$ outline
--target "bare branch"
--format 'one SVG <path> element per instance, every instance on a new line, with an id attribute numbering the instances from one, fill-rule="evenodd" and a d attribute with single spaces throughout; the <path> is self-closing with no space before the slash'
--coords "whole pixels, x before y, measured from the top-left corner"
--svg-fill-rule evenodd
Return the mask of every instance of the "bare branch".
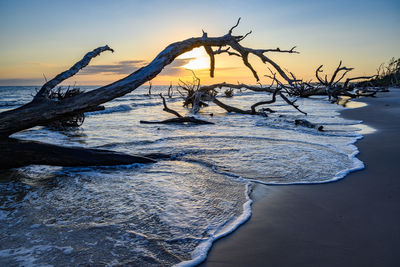
<path id="1" fill-rule="evenodd" d="M 244 88 L 252 91 L 259 92 L 268 92 L 273 93 L 274 91 L 275 90 L 269 87 L 255 86 L 239 83 L 240 84 L 233 84 L 222 82 L 224 83 L 219 83 L 211 85 L 203 86 L 200 87 L 199 90 L 205 92 L 207 92 L 218 88 L 220 89 L 224 87 L 232 88 L 236 89 L 240 89 Z"/>
<path id="2" fill-rule="evenodd" d="M 288 77 L 288 76 L 282 68 L 268 57 L 264 55 L 265 49 L 254 49 L 243 47 L 239 44 L 235 45 L 236 46 L 231 45 L 232 48 L 238 51 L 241 55 L 245 57 L 245 59 L 243 59 L 245 65 L 249 67 L 257 81 L 259 81 L 257 73 L 256 74 L 254 70 L 251 66 L 247 60 L 249 52 L 250 53 L 260 58 L 260 59 L 264 64 L 268 63 L 274 67 L 281 76 L 283 78 L 290 84 L 291 84 L 295 81 Z M 296 51 L 292 51 L 294 52 L 289 52 L 292 53 L 296 53 Z"/>
<path id="3" fill-rule="evenodd" d="M 214 98 L 213 101 L 215 104 L 224 109 L 228 112 L 231 113 L 231 112 L 236 113 L 245 114 L 254 115 L 251 110 L 243 110 L 226 104 L 222 102 L 216 98 Z"/>
<path id="4" fill-rule="evenodd" d="M 59 84 L 65 80 L 73 76 L 77 73 L 83 68 L 87 66 L 93 58 L 97 56 L 101 53 L 105 51 L 109 51 L 114 52 L 113 48 L 112 50 L 107 44 L 106 46 L 100 47 L 97 48 L 92 51 L 87 53 L 81 60 L 73 65 L 70 69 L 59 74 L 56 77 L 49 81 L 45 83 L 36 95 L 35 98 L 36 99 L 47 97 L 50 91 Z"/>
<path id="5" fill-rule="evenodd" d="M 258 106 L 262 105 L 271 104 L 275 102 L 276 102 L 276 96 L 278 92 L 282 89 L 281 87 L 277 87 L 274 92 L 272 96 L 272 99 L 268 101 L 264 101 L 258 102 L 252 105 L 251 108 L 252 113 L 256 113 L 255 107 L 256 108 Z"/>
<path id="6" fill-rule="evenodd" d="M 183 117 L 176 111 L 169 108 L 168 107 L 166 103 L 166 101 L 161 92 L 160 94 L 159 94 L 162 99 L 163 105 L 164 106 L 163 111 L 173 114 L 179 118 Z"/>
<path id="7" fill-rule="evenodd" d="M 153 82 L 149 81 L 148 94 L 146 95 L 151 96 L 152 83 Z"/>
<path id="8" fill-rule="evenodd" d="M 205 50 L 209 56 L 210 58 L 210 77 L 214 78 L 215 64 L 215 58 L 213 50 L 212 50 L 211 46 L 204 46 Z"/>
<path id="9" fill-rule="evenodd" d="M 316 70 L 316 77 L 320 83 L 326 86 L 328 86 L 326 79 L 326 78 L 325 76 L 325 81 L 320 78 L 319 75 L 320 72 L 324 72 L 323 71 L 322 69 L 323 65 L 320 65 Z"/>
<path id="10" fill-rule="evenodd" d="M 334 85 L 335 79 L 337 75 L 340 71 L 345 71 L 343 75 L 340 79 L 341 80 L 349 71 L 353 70 L 353 68 L 341 67 L 342 62 L 341 60 L 338 66 L 334 72 L 328 84 L 328 86 L 330 86 Z"/>
<path id="11" fill-rule="evenodd" d="M 266 49 L 260 50 L 264 53 L 269 52 L 273 52 L 288 53 L 294 53 L 299 54 L 299 52 L 294 50 L 297 46 L 292 47 L 290 50 L 281 50 L 280 48 L 272 49 Z"/>
<path id="12" fill-rule="evenodd" d="M 343 86 L 344 88 L 348 88 L 347 87 L 349 83 L 350 82 L 354 80 L 365 79 L 371 79 L 378 76 L 379 75 L 373 75 L 371 76 L 362 76 L 350 78 L 347 78 Z"/>
<path id="13" fill-rule="evenodd" d="M 346 75 L 346 74 L 352 70 L 353 70 L 352 67 L 351 69 L 347 69 L 343 72 L 341 77 L 332 84 L 331 86 L 334 86 L 340 82 Z"/>
<path id="14" fill-rule="evenodd" d="M 219 49 L 214 51 L 213 52 L 214 55 L 225 53 L 226 53 L 231 56 L 236 56 L 241 57 L 241 55 L 237 53 L 229 51 L 231 47 L 229 47 L 226 49 L 222 49 L 222 47 L 219 47 Z"/>
<path id="15" fill-rule="evenodd" d="M 307 115 L 307 113 L 299 109 L 298 105 L 295 104 L 296 101 L 290 101 L 285 95 L 280 92 L 281 93 L 279 93 L 283 100 L 287 103 L 292 106 L 297 110 L 305 115 Z"/>
<path id="16" fill-rule="evenodd" d="M 173 91 L 172 82 L 171 82 L 169 87 L 168 88 L 168 97 L 171 98 L 172 98 Z"/>
<path id="17" fill-rule="evenodd" d="M 234 29 L 239 25 L 241 18 L 242 17 L 239 17 L 237 23 L 229 30 L 228 35 L 232 35 L 232 33 L 233 29 Z"/>
<path id="18" fill-rule="evenodd" d="M 204 46 L 204 48 L 207 54 L 209 55 L 210 59 L 210 77 L 214 78 L 215 62 L 215 55 L 211 46 Z M 206 32 L 204 30 L 203 32 L 203 38 L 207 38 L 208 37 Z"/>
<path id="19" fill-rule="evenodd" d="M 242 41 L 244 39 L 253 32 L 251 31 L 249 31 L 249 32 L 245 34 L 245 35 L 240 37 L 238 41 Z"/>

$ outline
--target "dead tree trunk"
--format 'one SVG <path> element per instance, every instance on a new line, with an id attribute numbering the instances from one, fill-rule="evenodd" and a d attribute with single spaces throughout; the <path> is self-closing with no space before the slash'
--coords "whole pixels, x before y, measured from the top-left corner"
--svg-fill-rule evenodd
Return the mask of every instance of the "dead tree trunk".
<path id="1" fill-rule="evenodd" d="M 150 158 L 152 155 L 142 156 L 138 156 L 98 149 L 90 149 L 78 147 L 67 147 L 31 141 L 22 141 L 11 138 L 8 138 L 0 140 L 0 169 L 6 169 L 19 167 L 32 164 L 60 166 L 68 167 L 75 166 L 98 166 L 121 165 L 136 163 L 151 163 L 155 162 L 159 155 L 155 155 L 154 159 Z"/>
<path id="2" fill-rule="evenodd" d="M 90 110 L 104 103 L 131 92 L 146 82 L 150 81 L 160 73 L 164 67 L 173 62 L 176 57 L 197 47 L 205 47 L 211 59 L 210 73 L 212 77 L 215 66 L 214 55 L 225 53 L 241 57 L 245 66 L 249 68 L 254 77 L 259 81 L 259 76 L 247 59 L 250 54 L 254 55 L 260 59 L 263 63 L 271 65 L 288 83 L 292 83 L 292 79 L 283 71 L 279 65 L 265 55 L 269 52 L 298 53 L 293 48 L 289 50 L 271 49 L 255 49 L 244 47 L 239 43 L 252 32 L 242 35 L 232 35 L 233 30 L 239 25 L 240 18 L 236 25 L 232 27 L 226 35 L 218 37 L 208 37 L 204 31 L 202 37 L 196 37 L 170 44 L 147 65 L 141 68 L 124 78 L 100 88 L 59 101 L 49 98 L 50 92 L 60 83 L 76 74 L 80 70 L 88 65 L 90 61 L 104 51 L 114 51 L 107 46 L 100 47 L 88 53 L 68 70 L 61 73 L 51 80 L 46 82 L 31 102 L 16 109 L 0 113 L 0 138 L 5 148 L 1 150 L 0 165 L 10 164 L 7 158 L 7 146 L 15 148 L 14 152 L 19 156 L 24 157 L 22 153 L 18 153 L 17 149 L 24 149 L 15 145 L 8 137 L 17 132 L 39 125 L 45 125 L 64 117 Z M 53 158 L 59 158 L 55 164 L 62 166 L 66 164 L 72 165 L 63 156 L 64 151 L 56 150 L 60 153 L 52 153 Z M 38 164 L 31 156 L 38 149 L 32 145 L 32 153 L 22 160 L 26 164 Z M 121 158 L 104 162 L 107 165 L 121 164 Z M 129 162 L 133 159 L 129 155 L 125 155 Z M 94 162 L 86 162 L 88 166 Z M 217 51 L 212 49 L 218 47 Z M 230 47 L 234 52 L 229 51 Z"/>

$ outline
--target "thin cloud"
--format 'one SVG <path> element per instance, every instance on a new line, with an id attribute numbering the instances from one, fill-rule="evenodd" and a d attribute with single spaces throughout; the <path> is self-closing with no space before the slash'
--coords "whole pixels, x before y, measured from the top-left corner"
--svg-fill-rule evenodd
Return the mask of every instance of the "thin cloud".
<path id="1" fill-rule="evenodd" d="M 128 60 L 126 61 L 121 61 L 117 64 L 111 65 L 96 65 L 88 66 L 77 74 L 83 75 L 96 74 L 123 74 L 127 75 L 142 67 L 148 63 L 144 60 Z M 188 63 L 195 58 L 188 58 L 186 59 L 175 59 L 173 63 L 164 68 L 162 72 L 157 76 L 187 76 L 189 71 L 182 67 Z M 38 86 L 42 85 L 46 82 L 43 77 L 39 78 L 18 78 L 0 79 L 0 86 Z M 223 67 L 221 68 L 216 68 L 217 73 L 222 70 L 227 71 L 239 69 L 239 67 Z M 207 75 L 210 71 L 207 69 L 202 69 L 194 71 L 198 75 Z M 80 81 L 80 83 L 85 83 L 92 84 L 93 81 Z M 95 83 L 96 84 L 100 81 L 96 80 Z"/>
<path id="2" fill-rule="evenodd" d="M 236 70 L 241 68 L 239 67 L 219 67 L 221 68 L 216 67 L 215 70 L 216 73 L 218 74 L 219 71 L 231 71 Z M 209 74 L 210 70 L 208 69 L 200 69 L 198 70 L 194 70 L 196 74 L 200 75 Z"/>
<path id="3" fill-rule="evenodd" d="M 184 67 L 183 69 L 182 67 L 187 64 L 192 60 L 195 58 L 187 58 L 185 59 L 175 59 L 171 64 L 164 68 L 162 72 L 158 75 L 165 76 L 177 76 L 182 75 L 185 71 Z"/>
<path id="4" fill-rule="evenodd" d="M 15 78 L 11 79 L 0 79 L 0 86 L 38 86 L 44 84 L 45 82 L 43 78 L 39 79 L 34 79 L 36 78 L 31 79 L 21 78 Z"/>
<path id="5" fill-rule="evenodd" d="M 143 60 L 127 60 L 125 61 L 119 61 L 119 62 L 115 64 L 103 65 L 90 65 L 83 69 L 79 74 L 82 75 L 105 74 L 108 75 L 112 75 L 116 74 L 118 75 L 129 74 L 140 68 L 147 64 L 147 61 Z"/>
<path id="6" fill-rule="evenodd" d="M 83 69 L 79 74 L 82 75 L 105 74 L 106 75 L 127 75 L 148 64 L 148 62 L 144 60 L 128 60 L 124 61 L 120 61 L 115 64 L 99 65 L 90 65 Z M 192 60 L 195 58 L 188 58 L 186 59 L 175 59 L 170 65 L 166 66 L 162 72 L 158 75 L 167 76 L 176 76 L 182 74 L 184 70 L 182 67 L 190 62 Z"/>

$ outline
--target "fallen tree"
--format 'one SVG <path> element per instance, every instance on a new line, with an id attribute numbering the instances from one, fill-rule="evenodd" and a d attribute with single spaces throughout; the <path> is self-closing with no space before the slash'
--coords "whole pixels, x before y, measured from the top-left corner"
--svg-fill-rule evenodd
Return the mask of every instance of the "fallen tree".
<path id="1" fill-rule="evenodd" d="M 269 86 L 259 86 L 249 85 L 241 83 L 235 84 L 226 83 L 226 82 L 203 86 L 200 86 L 200 80 L 192 70 L 193 75 L 192 82 L 185 82 L 181 80 L 180 81 L 178 92 L 184 99 L 183 107 L 187 107 L 191 106 L 194 114 L 198 112 L 202 107 L 206 107 L 208 106 L 207 102 L 212 102 L 229 113 L 235 113 L 253 115 L 260 115 L 267 116 L 266 111 L 274 112 L 268 108 L 257 111 L 256 107 L 263 105 L 271 104 L 276 102 L 276 96 L 278 95 L 288 104 L 292 106 L 301 113 L 306 115 L 308 114 L 299 109 L 295 102 L 288 99 L 281 91 L 285 86 L 276 79 L 276 74 L 274 74 L 272 82 Z M 228 105 L 217 98 L 218 93 L 219 93 L 217 89 L 221 89 L 224 88 L 230 88 L 224 91 L 225 97 L 233 97 L 233 89 L 237 89 L 241 90 L 243 89 L 258 92 L 272 93 L 271 99 L 257 102 L 252 105 L 249 110 L 245 110 Z M 295 83 L 293 79 L 292 83 Z"/>
<path id="2" fill-rule="evenodd" d="M 359 80 L 367 80 L 372 79 L 378 75 L 362 76 L 347 78 L 343 83 L 343 80 L 349 72 L 355 69 L 342 66 L 342 60 L 330 78 L 325 74 L 325 78 L 321 78 L 320 75 L 323 71 L 322 69 L 323 65 L 320 65 L 315 72 L 315 76 L 318 82 L 314 82 L 310 81 L 306 82 L 301 79 L 297 79 L 291 71 L 286 74 L 292 78 L 292 82 L 287 84 L 283 83 L 276 78 L 276 74 L 270 69 L 271 75 L 264 75 L 273 80 L 281 87 L 283 92 L 290 96 L 307 97 L 315 95 L 327 95 L 333 102 L 337 101 L 340 96 L 344 96 L 352 98 L 363 96 L 374 96 L 379 90 L 368 88 L 357 89 L 356 86 L 360 84 L 353 82 Z"/>
<path id="3" fill-rule="evenodd" d="M 249 54 L 257 57 L 264 63 L 272 66 L 284 80 L 290 84 L 294 81 L 283 71 L 281 67 L 264 54 L 271 52 L 288 53 L 296 53 L 294 46 L 291 50 L 271 49 L 255 49 L 242 46 L 240 42 L 249 35 L 251 31 L 244 35 L 233 35 L 233 30 L 239 25 L 240 19 L 225 35 L 218 37 L 210 37 L 203 31 L 203 36 L 191 38 L 171 44 L 158 54 L 148 65 L 141 68 L 124 78 L 91 91 L 60 100 L 49 97 L 55 87 L 67 79 L 73 76 L 89 64 L 92 59 L 106 51 L 114 51 L 108 46 L 99 47 L 88 53 L 70 68 L 44 84 L 35 96 L 32 101 L 18 108 L 0 113 L 0 141 L 1 145 L 0 160 L 1 168 L 17 167 L 32 164 L 48 164 L 62 166 L 111 165 L 128 164 L 138 162 L 152 162 L 143 156 L 134 156 L 120 153 L 113 155 L 111 151 L 77 148 L 73 148 L 83 153 L 72 153 L 71 148 L 34 142 L 30 146 L 8 137 L 14 133 L 37 126 L 50 124 L 55 121 L 66 118 L 95 109 L 100 105 L 131 92 L 143 84 L 150 81 L 160 73 L 164 67 L 173 62 L 176 57 L 197 47 L 204 47 L 210 58 L 210 76 L 214 77 L 215 61 L 215 55 L 224 53 L 240 57 L 257 81 L 259 81 L 259 76 L 248 60 Z M 11 164 L 8 158 L 11 153 L 18 160 L 19 164 Z M 109 157 L 106 162 L 97 160 L 109 152 Z M 49 145 L 54 153 L 41 153 L 38 151 L 49 151 Z M 76 160 L 72 161 L 63 155 L 72 155 Z M 42 159 L 38 162 L 35 155 L 39 155 Z"/>
<path id="4" fill-rule="evenodd" d="M 225 110 L 229 113 L 236 113 L 252 115 L 261 115 L 266 116 L 266 114 L 263 110 L 259 111 L 256 110 L 257 107 L 264 105 L 275 103 L 277 95 L 278 95 L 288 104 L 292 106 L 296 109 L 301 113 L 308 115 L 300 109 L 295 103 L 295 101 L 291 101 L 281 92 L 283 87 L 279 85 L 273 88 L 274 84 L 272 84 L 269 86 L 254 86 L 243 84 L 238 84 L 220 83 L 216 84 L 205 86 L 199 88 L 197 93 L 194 94 L 193 106 L 193 110 L 195 113 L 199 109 L 198 104 L 203 101 L 197 99 L 204 99 L 212 102 L 218 106 Z M 272 94 L 271 99 L 257 102 L 250 106 L 250 110 L 243 110 L 239 108 L 228 105 L 217 98 L 216 88 L 245 89 L 257 92 L 264 92 Z"/>
<path id="5" fill-rule="evenodd" d="M 323 65 L 320 65 L 316 70 L 316 77 L 320 83 L 324 86 L 329 99 L 333 98 L 336 102 L 339 96 L 346 96 L 354 98 L 361 96 L 374 96 L 376 93 L 376 91 L 368 93 L 364 92 L 359 92 L 351 93 L 350 91 L 354 90 L 354 86 L 350 86 L 350 82 L 357 80 L 366 79 L 370 79 L 376 76 L 375 75 L 369 76 L 363 76 L 348 78 L 346 80 L 343 84 L 339 84 L 347 74 L 355 68 L 350 68 L 343 66 L 342 68 L 342 62 L 341 60 L 338 66 L 333 73 L 328 82 L 327 74 L 323 80 L 319 75 L 319 73 L 323 72 L 322 69 Z M 337 78 L 338 74 L 341 77 Z"/>

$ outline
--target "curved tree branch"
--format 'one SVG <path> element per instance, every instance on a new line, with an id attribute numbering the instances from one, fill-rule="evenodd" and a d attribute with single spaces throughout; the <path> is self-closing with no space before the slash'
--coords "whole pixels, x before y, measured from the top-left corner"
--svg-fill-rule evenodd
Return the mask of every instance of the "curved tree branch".
<path id="1" fill-rule="evenodd" d="M 276 102 L 276 96 L 278 92 L 282 89 L 281 87 L 277 87 L 274 92 L 272 96 L 272 99 L 268 101 L 264 101 L 258 102 L 252 105 L 251 108 L 252 113 L 256 113 L 255 107 L 256 108 L 258 106 L 262 105 L 271 104 L 275 102 Z"/>
<path id="2" fill-rule="evenodd" d="M 322 85 L 327 86 L 329 85 L 327 83 L 325 78 L 325 81 L 320 78 L 319 75 L 320 72 L 324 72 L 322 70 L 323 65 L 321 65 L 316 69 L 316 73 L 315 74 L 317 79 Z"/>
<path id="3" fill-rule="evenodd" d="M 108 45 L 104 45 L 106 46 L 96 48 L 92 51 L 87 53 L 82 59 L 73 65 L 70 69 L 59 74 L 54 78 L 51 80 L 46 82 L 39 91 L 36 95 L 35 98 L 36 100 L 40 98 L 47 97 L 52 89 L 65 80 L 73 76 L 90 63 L 91 59 L 92 59 L 97 56 L 101 53 L 105 51 L 109 51 L 114 52 L 113 48 L 112 50 Z"/>
<path id="4" fill-rule="evenodd" d="M 378 75 L 373 75 L 371 76 L 363 76 L 348 78 L 346 80 L 343 87 L 346 88 L 347 88 L 347 87 L 349 83 L 350 82 L 354 80 L 364 79 L 368 80 L 366 79 L 371 79 L 377 76 Z"/>
<path id="5" fill-rule="evenodd" d="M 164 106 L 163 111 L 170 113 L 178 117 L 178 118 L 182 118 L 182 116 L 176 111 L 169 108 L 168 107 L 166 103 L 166 101 L 161 92 L 160 94 L 159 94 L 162 99 L 163 105 Z"/>

